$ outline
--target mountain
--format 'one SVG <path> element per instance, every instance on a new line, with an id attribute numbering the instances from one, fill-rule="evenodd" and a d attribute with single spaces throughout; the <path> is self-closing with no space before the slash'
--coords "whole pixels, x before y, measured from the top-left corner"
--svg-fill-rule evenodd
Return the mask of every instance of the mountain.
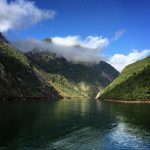
<path id="1" fill-rule="evenodd" d="M 34 65 L 23 53 L 19 52 L 6 40 L 4 36 L 0 33 L 0 99 L 11 99 L 15 98 L 16 99 L 36 97 L 37 98 L 43 97 L 46 98 L 55 99 L 59 97 L 59 95 L 57 91 L 52 87 L 42 75 L 40 72 Z"/>
<path id="2" fill-rule="evenodd" d="M 18 51 L 6 40 L 4 36 L 0 32 L 0 99 L 11 99 L 16 98 L 14 99 L 27 98 L 47 98 L 54 99 L 62 97 L 85 97 L 94 96 L 100 90 L 101 90 L 113 81 L 117 77 L 119 73 L 111 66 L 105 62 L 101 61 L 97 64 L 87 64 L 83 63 L 77 64 L 67 61 L 64 57 L 59 57 L 55 54 L 48 51 L 42 52 L 44 51 L 34 50 L 24 54 Z M 45 42 L 52 42 L 51 39 L 45 39 Z"/>
<path id="3" fill-rule="evenodd" d="M 97 97 L 101 98 L 100 99 L 119 100 L 150 100 L 150 56 L 148 56 L 148 57 L 142 60 L 140 60 L 132 64 L 128 65 L 116 79 L 101 93 L 99 93 Z"/>
<path id="4" fill-rule="evenodd" d="M 101 90 L 112 82 L 118 75 L 119 74 L 117 70 L 116 70 L 110 65 L 103 61 L 101 61 L 97 64 L 85 64 L 83 63 L 77 64 L 68 61 L 64 58 L 63 57 L 59 57 L 55 54 L 48 51 L 41 51 L 37 49 L 34 50 L 27 53 L 26 54 L 29 59 L 36 64 L 46 72 L 42 74 L 47 78 L 47 79 L 50 84 L 55 87 L 56 90 L 64 97 L 88 97 L 95 96 L 98 91 Z M 44 41 L 52 41 L 48 39 Z"/>

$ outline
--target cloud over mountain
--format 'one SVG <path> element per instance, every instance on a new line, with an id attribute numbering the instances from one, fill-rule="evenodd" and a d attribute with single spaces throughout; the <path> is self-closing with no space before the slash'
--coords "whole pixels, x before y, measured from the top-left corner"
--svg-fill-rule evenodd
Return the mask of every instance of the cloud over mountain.
<path id="1" fill-rule="evenodd" d="M 69 36 L 65 37 L 53 37 L 52 39 L 53 43 L 60 44 L 58 45 L 73 46 L 79 46 L 83 48 L 96 49 L 102 49 L 109 44 L 109 40 L 106 38 L 101 37 L 103 36 L 88 36 L 83 40 L 79 37 L 81 36 Z"/>
<path id="2" fill-rule="evenodd" d="M 45 19 L 53 19 L 55 16 L 55 11 L 51 10 L 44 10 L 37 7 L 33 1 L 21 0 L 17 0 L 9 2 L 6 0 L 0 0 L 0 32 L 5 32 L 11 29 L 20 29 L 32 26 L 32 25 L 36 24 L 41 21 Z"/>
<path id="3" fill-rule="evenodd" d="M 79 62 L 83 62 L 94 63 L 99 62 L 102 58 L 101 52 L 105 47 L 109 45 L 109 40 L 106 38 L 95 36 L 89 36 L 82 40 L 79 36 L 68 36 L 66 37 L 53 37 L 49 40 L 52 42 L 46 42 L 34 39 L 22 40 L 14 42 L 14 46 L 18 49 L 24 52 L 27 52 L 32 50 L 36 48 L 37 49 L 41 51 L 49 51 L 53 53 L 55 53 L 59 56 L 61 56 L 65 57 L 68 61 Z"/>
<path id="4" fill-rule="evenodd" d="M 150 49 L 145 49 L 141 51 L 136 50 L 132 50 L 129 54 L 126 55 L 122 54 L 116 54 L 111 57 L 108 62 L 109 63 L 119 71 L 122 71 L 124 68 L 126 66 L 137 61 L 138 60 L 142 59 L 149 55 L 150 55 Z"/>
<path id="5" fill-rule="evenodd" d="M 20 40 L 13 42 L 13 45 L 18 49 L 23 52 L 27 52 L 36 49 L 40 51 L 49 51 L 53 53 L 56 53 L 58 57 L 64 56 L 62 57 L 66 58 L 69 61 L 76 63 L 84 62 L 85 63 L 97 63 L 101 60 L 105 60 L 119 71 L 122 71 L 124 68 L 126 66 L 137 61 L 138 60 L 142 59 L 149 55 L 150 55 L 150 49 L 145 49 L 141 51 L 137 50 L 133 50 L 128 54 L 127 55 L 121 54 L 115 54 L 113 55 L 109 58 L 103 55 L 103 50 L 110 44 L 111 44 L 110 40 L 108 38 L 104 38 L 101 36 L 88 36 L 84 39 L 81 39 L 80 36 L 67 36 L 65 37 L 53 37 L 49 39 L 48 38 L 49 42 L 41 41 L 42 40 L 32 39 Z"/>

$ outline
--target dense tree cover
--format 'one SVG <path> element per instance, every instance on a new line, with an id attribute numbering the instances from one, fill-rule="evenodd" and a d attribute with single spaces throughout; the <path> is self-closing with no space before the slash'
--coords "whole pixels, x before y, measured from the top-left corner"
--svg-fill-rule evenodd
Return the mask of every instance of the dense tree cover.
<path id="1" fill-rule="evenodd" d="M 123 100 L 150 100 L 150 56 L 148 56 L 148 57 L 142 60 L 136 62 L 127 66 L 118 77 L 118 78 L 107 87 L 104 90 L 101 94 L 100 97 L 102 99 Z"/>

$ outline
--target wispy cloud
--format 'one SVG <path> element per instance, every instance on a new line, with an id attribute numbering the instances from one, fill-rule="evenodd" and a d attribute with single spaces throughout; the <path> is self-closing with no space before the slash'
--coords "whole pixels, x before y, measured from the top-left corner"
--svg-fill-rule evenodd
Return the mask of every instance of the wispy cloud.
<path id="1" fill-rule="evenodd" d="M 149 55 L 150 55 L 150 49 L 145 49 L 141 51 L 137 50 L 133 50 L 128 54 L 127 55 L 121 54 L 116 54 L 111 57 L 108 62 L 109 63 L 113 66 L 119 71 L 121 71 L 128 65 L 137 61 L 138 60 L 142 59 Z"/>
<path id="2" fill-rule="evenodd" d="M 38 48 L 41 51 L 49 51 L 58 55 L 56 56 L 61 56 L 65 57 L 68 61 L 72 61 L 76 63 L 79 62 L 95 63 L 99 62 L 102 58 L 101 51 L 109 44 L 109 40 L 106 38 L 94 36 L 89 36 L 82 40 L 79 36 L 68 36 L 66 37 L 52 37 L 51 40 L 53 42 L 49 43 L 46 42 L 33 39 L 24 40 L 20 41 L 16 41 L 14 44 L 15 47 L 24 52 L 27 52 L 33 50 L 34 48 Z"/>
<path id="3" fill-rule="evenodd" d="M 121 29 L 121 30 L 116 31 L 112 39 L 111 40 L 111 41 L 115 41 L 122 37 L 126 32 L 126 30 L 125 29 Z"/>
<path id="4" fill-rule="evenodd" d="M 11 29 L 20 29 L 28 27 L 38 23 L 39 22 L 45 19 L 53 19 L 55 16 L 55 11 L 51 10 L 44 10 L 37 7 L 33 1 L 21 0 L 17 0 L 9 2 L 6 0 L 0 0 L 0 32 L 5 32 Z"/>

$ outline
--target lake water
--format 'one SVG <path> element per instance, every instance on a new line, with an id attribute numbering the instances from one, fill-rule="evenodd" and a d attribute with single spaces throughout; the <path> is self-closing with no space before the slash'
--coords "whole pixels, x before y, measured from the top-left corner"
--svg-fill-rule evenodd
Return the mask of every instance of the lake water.
<path id="1" fill-rule="evenodd" d="M 150 150 L 150 104 L 122 104 L 107 102 L 102 102 L 94 100 L 73 100 L 62 100 L 54 102 L 37 101 L 19 102 L 0 103 L 0 150 L 67 150 Z"/>

